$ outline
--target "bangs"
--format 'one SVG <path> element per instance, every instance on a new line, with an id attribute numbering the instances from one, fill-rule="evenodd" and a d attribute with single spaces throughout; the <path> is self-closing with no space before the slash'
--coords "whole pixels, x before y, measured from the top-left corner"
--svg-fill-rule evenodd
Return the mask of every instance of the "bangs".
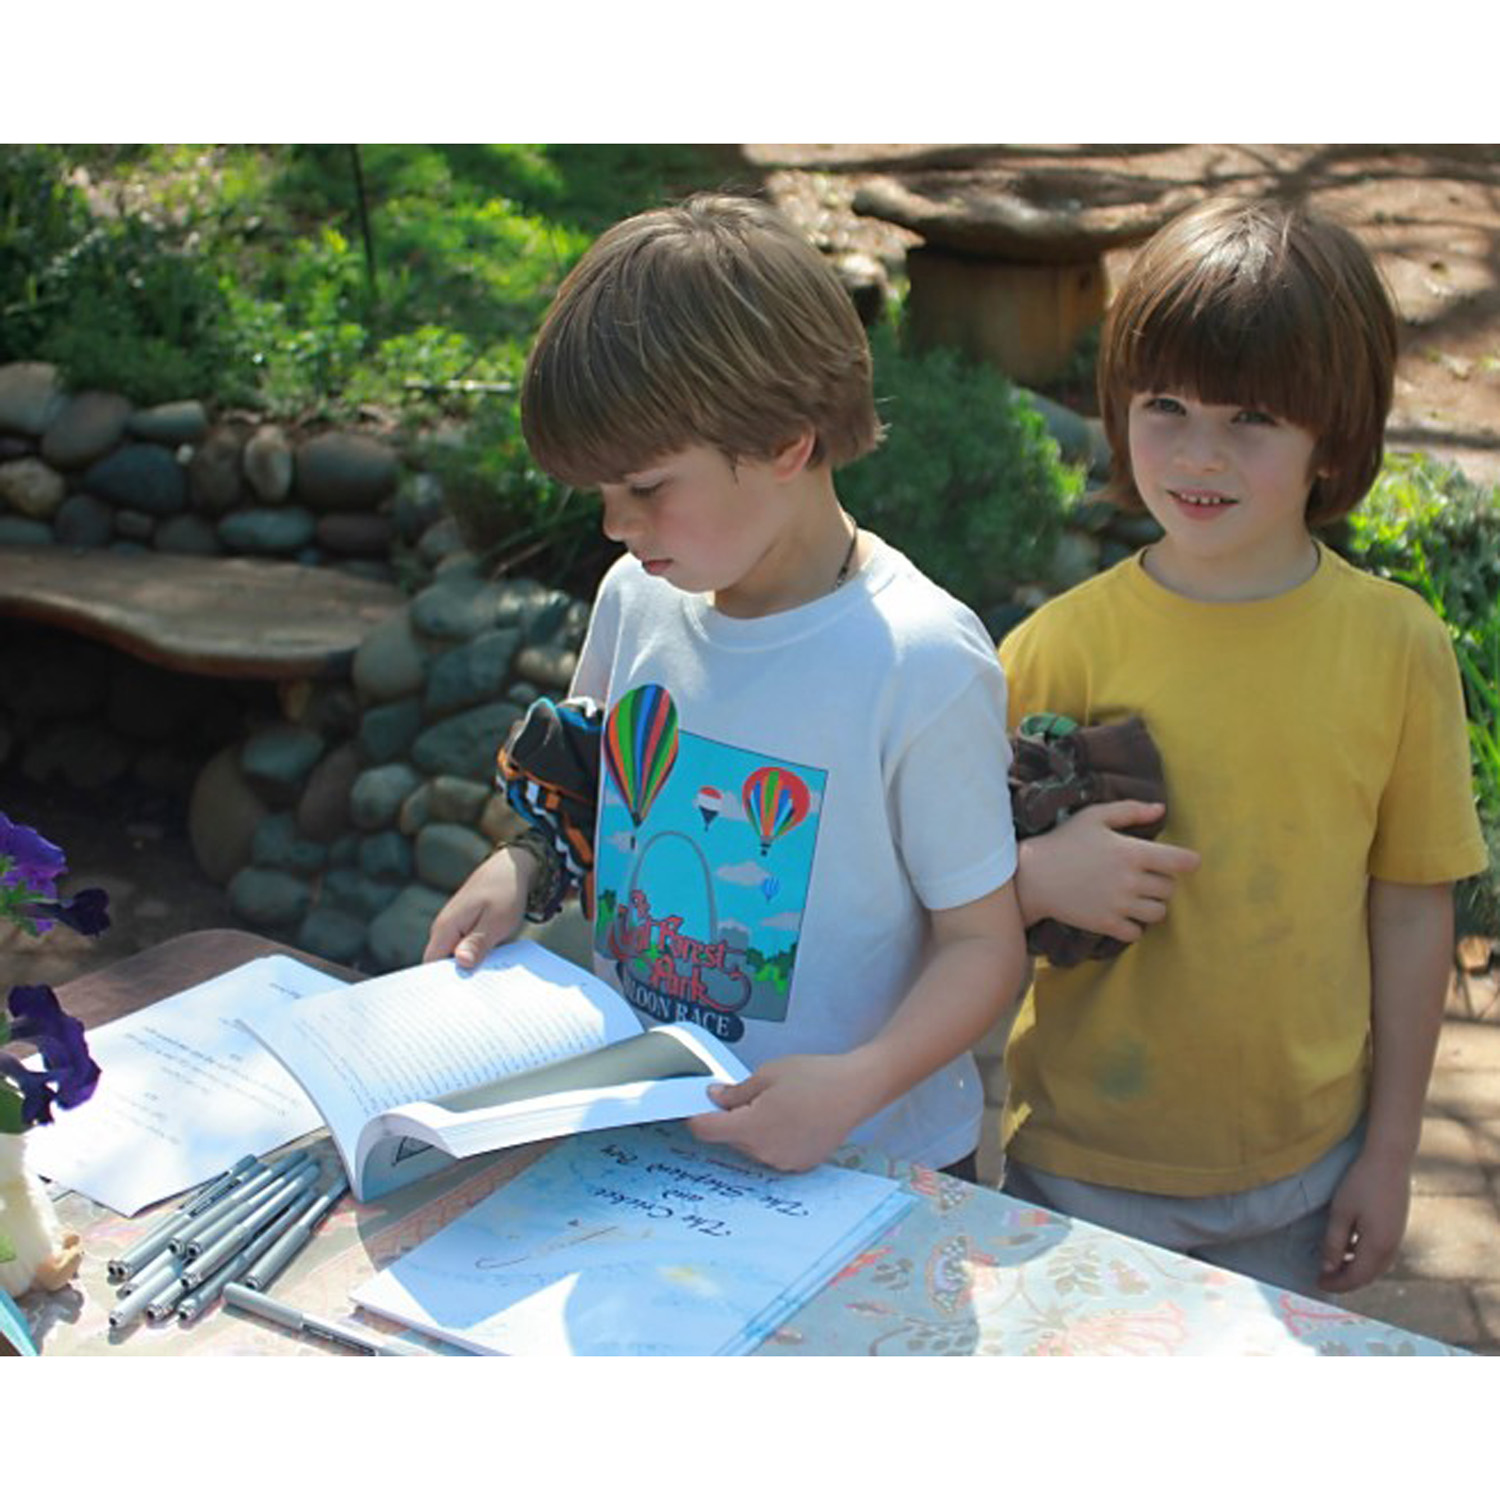
<path id="1" fill-rule="evenodd" d="M 1210 265 L 1181 288 L 1140 309 L 1122 349 L 1121 376 L 1130 390 L 1181 394 L 1210 405 L 1234 405 L 1259 410 L 1321 435 L 1338 424 L 1339 388 L 1325 365 L 1328 344 L 1322 300 L 1288 278 L 1277 285 L 1240 275 L 1220 281 Z"/>
<path id="2" fill-rule="evenodd" d="M 566 335 L 539 350 L 527 368 L 522 397 L 522 434 L 537 464 L 560 482 L 584 489 L 616 482 L 670 453 L 692 446 L 697 438 L 688 411 L 659 397 L 660 387 L 647 378 L 641 358 L 620 347 L 624 342 L 617 327 L 603 333 L 595 326 L 586 348 L 574 352 Z"/>

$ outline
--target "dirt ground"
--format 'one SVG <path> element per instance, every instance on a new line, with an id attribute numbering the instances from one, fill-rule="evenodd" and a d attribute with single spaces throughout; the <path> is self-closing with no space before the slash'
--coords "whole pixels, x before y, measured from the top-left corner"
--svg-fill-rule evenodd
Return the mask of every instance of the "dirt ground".
<path id="1" fill-rule="evenodd" d="M 1065 173 L 1071 193 L 1083 201 L 1151 203 L 1186 194 L 1276 194 L 1300 197 L 1354 229 L 1372 249 L 1398 304 L 1403 342 L 1387 444 L 1395 451 L 1420 449 L 1457 464 L 1476 482 L 1500 484 L 1500 146 L 1235 145 L 1075 146 L 748 145 L 742 154 L 780 202 L 832 248 L 862 250 L 888 260 L 898 258 L 917 236 L 854 214 L 849 206 L 860 183 L 870 176 L 911 171 L 1002 188 L 1032 178 Z M 1115 285 L 1136 251 L 1126 247 L 1105 256 L 1106 277 Z"/>
<path id="2" fill-rule="evenodd" d="M 1457 464 L 1476 481 L 1500 485 L 1500 147 L 1222 146 L 1049 147 L 753 145 L 740 148 L 745 176 L 758 179 L 830 249 L 857 249 L 896 262 L 916 236 L 851 212 L 852 194 L 866 176 L 897 170 L 984 172 L 999 184 L 1025 173 L 1066 172 L 1086 190 L 1091 179 L 1102 196 L 1138 195 L 1142 201 L 1177 191 L 1297 193 L 1343 220 L 1370 243 L 1399 304 L 1404 342 L 1388 444 L 1395 450 L 1421 448 Z M 61 929 L 39 941 L 0 929 L 0 974 L 6 983 L 57 983 L 181 932 L 237 924 L 224 893 L 201 877 L 187 844 L 183 810 L 169 799 L 114 800 L 19 784 L 12 767 L 0 765 L 0 808 L 63 846 L 71 858 L 68 891 L 99 883 L 111 893 L 116 924 L 101 940 L 87 940 Z M 1118 277 L 1134 252 L 1123 248 L 1105 258 L 1110 279 Z"/>

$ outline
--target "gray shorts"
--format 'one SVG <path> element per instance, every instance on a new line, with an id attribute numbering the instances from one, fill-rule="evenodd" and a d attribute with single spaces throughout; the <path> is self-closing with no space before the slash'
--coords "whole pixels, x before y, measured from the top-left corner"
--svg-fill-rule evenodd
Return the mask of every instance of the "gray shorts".
<path id="1" fill-rule="evenodd" d="M 1001 1187 L 1007 1194 L 1293 1291 L 1318 1296 L 1317 1280 L 1321 1267 L 1321 1249 L 1332 1195 L 1363 1144 L 1364 1123 L 1303 1171 L 1254 1189 L 1201 1197 L 1177 1197 L 1095 1185 L 1008 1161 Z"/>

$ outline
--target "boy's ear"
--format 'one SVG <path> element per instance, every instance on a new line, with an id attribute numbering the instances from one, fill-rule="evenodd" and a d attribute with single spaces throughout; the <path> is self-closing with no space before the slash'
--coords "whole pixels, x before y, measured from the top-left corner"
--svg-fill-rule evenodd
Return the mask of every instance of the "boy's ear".
<path id="1" fill-rule="evenodd" d="M 810 426 L 785 444 L 772 455 L 771 464 L 775 477 L 783 480 L 793 478 L 808 466 L 817 445 L 817 434 Z"/>

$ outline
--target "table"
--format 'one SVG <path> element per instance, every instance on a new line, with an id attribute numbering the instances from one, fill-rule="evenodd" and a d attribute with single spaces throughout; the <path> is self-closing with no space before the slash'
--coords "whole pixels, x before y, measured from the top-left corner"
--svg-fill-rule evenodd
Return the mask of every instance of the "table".
<path id="1" fill-rule="evenodd" d="M 821 1354 L 906 1355 L 1047 1354 L 1455 1355 L 1463 1350 L 1342 1310 L 868 1150 L 846 1146 L 837 1162 L 903 1180 L 917 1199 L 915 1207 L 869 1246 L 755 1352 L 762 1357 Z M 43 1355 L 324 1354 L 340 1352 L 317 1340 L 295 1338 L 220 1306 L 189 1326 L 137 1324 L 121 1333 L 110 1332 L 106 1315 L 115 1298 L 106 1263 L 151 1230 L 170 1204 L 127 1221 L 72 1192 L 58 1200 L 62 1218 L 84 1238 L 85 1258 L 80 1278 L 59 1293 L 31 1293 L 20 1300 Z M 551 1146 L 541 1142 L 471 1160 L 367 1205 L 346 1196 L 273 1290 L 280 1299 L 329 1317 L 351 1316 L 347 1291 L 464 1212 Z M 58 988 L 64 1007 L 92 1026 L 129 1012 L 266 953 L 283 952 L 344 978 L 349 971 L 250 933 L 192 933 Z M 370 1315 L 356 1319 L 437 1352 L 451 1352 Z M 304 1144 L 330 1162 L 333 1148 L 321 1131 Z"/>

